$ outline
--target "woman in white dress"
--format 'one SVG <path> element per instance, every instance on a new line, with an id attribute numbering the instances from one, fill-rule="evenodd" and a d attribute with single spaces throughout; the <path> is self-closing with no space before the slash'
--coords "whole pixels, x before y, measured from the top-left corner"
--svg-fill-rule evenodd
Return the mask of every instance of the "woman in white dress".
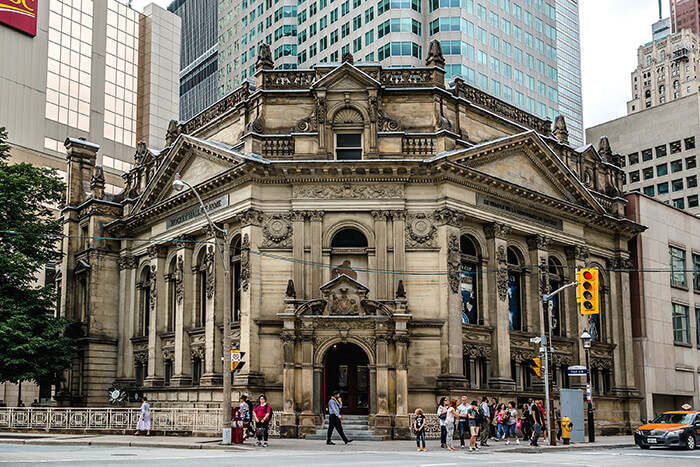
<path id="1" fill-rule="evenodd" d="M 146 436 L 150 436 L 150 430 L 151 426 L 150 419 L 150 406 L 145 396 L 143 396 L 141 400 L 142 400 L 141 411 L 139 420 L 137 424 L 136 431 L 135 435 L 138 435 L 140 431 L 147 430 Z"/>

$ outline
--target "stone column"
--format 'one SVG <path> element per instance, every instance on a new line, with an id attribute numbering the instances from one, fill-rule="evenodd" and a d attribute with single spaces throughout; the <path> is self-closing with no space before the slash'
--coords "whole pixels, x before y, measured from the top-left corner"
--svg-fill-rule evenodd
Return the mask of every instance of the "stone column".
<path id="1" fill-rule="evenodd" d="M 406 244 L 405 239 L 405 217 L 406 219 L 405 211 L 392 211 L 391 213 L 393 220 L 393 247 L 394 253 L 393 257 L 394 261 L 393 267 L 395 272 L 405 271 L 406 268 L 405 261 L 406 256 L 405 251 Z M 392 295 L 388 298 L 396 298 L 393 295 L 397 289 L 398 283 L 403 277 L 399 274 L 395 274 L 391 279 L 390 292 Z"/>
<path id="2" fill-rule="evenodd" d="M 572 311 L 568 314 L 572 318 L 568 327 L 571 336 L 576 340 L 574 356 L 573 357 L 575 365 L 585 365 L 585 354 L 582 343 L 579 337 L 583 331 L 588 325 L 586 317 L 581 315 L 579 309 L 576 292 L 569 294 L 566 303 L 566 309 Z M 575 270 L 585 268 L 589 257 L 589 251 L 588 247 L 580 245 L 572 246 L 566 248 L 567 264 L 571 272 L 572 279 L 576 277 Z M 586 383 L 584 378 L 571 378 L 570 382 L 571 387 L 579 389 L 585 388 Z"/>
<path id="3" fill-rule="evenodd" d="M 298 435 L 301 436 L 311 433 L 315 433 L 318 420 L 318 416 L 316 413 L 322 405 L 316 399 L 320 394 L 322 386 L 319 379 L 319 384 L 316 386 L 314 363 L 313 359 L 314 353 L 313 328 L 302 329 L 300 337 L 301 341 L 301 384 L 302 388 L 301 395 L 301 412 L 299 419 Z"/>
<path id="4" fill-rule="evenodd" d="M 120 285 L 119 318 L 118 322 L 119 330 L 117 368 L 117 380 L 126 383 L 135 381 L 133 377 L 134 373 L 134 361 L 132 355 L 129 339 L 134 336 L 134 322 L 133 317 L 138 315 L 138 292 L 136 286 L 136 274 L 135 270 L 138 263 L 137 258 L 129 254 L 129 249 L 126 254 L 119 258 L 120 277 Z"/>
<path id="5" fill-rule="evenodd" d="M 522 272 L 525 276 L 527 296 L 526 298 L 527 314 L 525 321 L 527 328 L 522 331 L 538 333 L 541 337 L 545 331 L 544 314 L 541 294 L 542 286 L 541 275 L 539 269 L 533 268 Z M 529 264 L 543 264 L 548 268 L 549 249 L 551 245 L 551 239 L 541 234 L 536 234 L 527 238 L 527 242 L 529 249 Z M 561 306 L 559 310 L 564 310 Z"/>
<path id="6" fill-rule="evenodd" d="M 379 270 L 388 270 L 387 251 L 387 220 L 389 213 L 386 211 L 372 211 L 371 213 L 374 220 L 376 247 L 376 268 Z M 392 299 L 387 292 L 387 286 L 388 274 L 378 274 L 376 278 L 376 290 L 373 296 L 379 300 Z"/>
<path id="7" fill-rule="evenodd" d="M 409 338 L 408 334 L 403 332 L 399 335 L 398 331 L 394 338 L 396 349 L 396 412 L 394 426 L 394 439 L 410 439 L 412 431 L 410 425 L 410 418 L 408 410 L 408 379 L 407 375 L 408 371 L 408 350 Z"/>
<path id="8" fill-rule="evenodd" d="M 323 260 L 322 251 L 323 247 L 322 240 L 322 224 L 324 213 L 323 211 L 312 211 L 309 213 L 310 225 L 310 232 L 311 262 L 315 264 L 321 264 Z M 311 290 L 308 292 L 310 297 L 315 297 L 320 293 L 319 290 L 322 283 L 322 268 L 315 266 L 311 266 Z"/>
<path id="9" fill-rule="evenodd" d="M 217 277 L 223 277 L 223 270 L 221 266 L 221 260 L 216 257 L 220 254 L 216 251 L 217 246 L 213 245 L 207 245 L 204 263 L 205 267 L 206 293 L 206 320 L 204 324 L 205 330 L 204 364 L 204 370 L 200 381 L 202 385 L 217 385 L 222 384 L 222 373 L 217 371 L 218 363 L 215 356 L 223 354 L 220 342 L 218 338 L 217 321 L 217 288 L 222 288 L 221 280 L 217 281 Z M 210 241 L 214 241 L 213 237 Z"/>
<path id="10" fill-rule="evenodd" d="M 280 337 L 282 343 L 283 349 L 283 408 L 281 416 L 280 436 L 284 438 L 297 438 L 297 429 L 295 403 L 295 347 L 296 337 L 294 334 L 294 320 L 285 320 L 285 324 L 284 329 Z"/>
<path id="11" fill-rule="evenodd" d="M 163 372 L 164 366 L 160 334 L 165 331 L 167 298 L 166 293 L 165 266 L 165 258 L 168 251 L 163 245 L 155 245 L 148 248 L 148 253 L 150 257 L 151 278 L 150 289 L 150 314 L 148 344 L 148 375 L 145 381 L 145 387 L 163 386 Z"/>
<path id="12" fill-rule="evenodd" d="M 191 355 L 188 338 L 185 328 L 187 327 L 185 316 L 191 312 L 193 299 L 193 282 L 185 276 L 191 274 L 192 266 L 192 256 L 193 244 L 189 242 L 177 243 L 182 246 L 177 252 L 176 267 L 174 280 L 176 291 L 176 310 L 174 327 L 175 343 L 173 369 L 173 375 L 171 379 L 171 385 L 182 386 L 191 384 Z M 184 237 L 179 240 L 190 240 Z"/>
<path id="13" fill-rule="evenodd" d="M 389 385 L 388 362 L 388 339 L 386 334 L 381 334 L 376 336 L 376 389 L 377 405 L 376 414 L 374 418 L 374 433 L 387 439 L 391 438 L 392 433 L 391 418 L 389 414 Z"/>
<path id="14" fill-rule="evenodd" d="M 298 299 L 311 299 L 308 292 L 304 279 L 304 251 L 305 239 L 304 235 L 305 227 L 304 215 L 303 212 L 292 212 L 292 255 L 295 262 L 293 264 L 293 279 L 296 289 Z"/>
<path id="15" fill-rule="evenodd" d="M 496 287 L 495 293 L 491 292 L 488 295 L 488 309 L 490 313 L 489 322 L 494 329 L 492 344 L 491 371 L 489 382 L 489 387 L 494 389 L 515 390 L 515 383 L 511 377 L 509 320 L 508 301 L 507 238 L 511 231 L 511 227 L 501 223 L 495 222 L 484 226 L 484 230 L 487 240 L 487 245 L 489 252 L 489 258 L 488 269 L 497 271 L 495 275 Z"/>
<path id="16" fill-rule="evenodd" d="M 604 311 L 608 316 L 602 316 L 599 322 L 607 327 L 611 338 L 610 341 L 617 344 L 614 351 L 614 373 L 613 390 L 620 395 L 626 395 L 637 392 L 635 385 L 632 328 L 628 323 L 631 323 L 631 314 L 629 272 L 623 271 L 609 271 L 609 288 L 610 306 L 605 306 Z M 631 269 L 632 265 L 629 260 L 618 256 L 609 259 L 607 267 L 611 269 Z M 600 300 L 604 300 L 604 295 L 600 294 Z"/>

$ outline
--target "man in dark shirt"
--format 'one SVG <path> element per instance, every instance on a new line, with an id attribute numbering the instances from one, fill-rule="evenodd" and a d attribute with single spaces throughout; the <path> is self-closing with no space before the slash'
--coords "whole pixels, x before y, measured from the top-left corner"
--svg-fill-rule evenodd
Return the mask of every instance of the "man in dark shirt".
<path id="1" fill-rule="evenodd" d="M 537 442 L 540 435 L 543 423 L 543 418 L 542 413 L 536 405 L 532 411 L 531 409 L 531 421 L 533 428 L 533 433 L 531 441 L 531 446 L 538 446 Z"/>
<path id="2" fill-rule="evenodd" d="M 341 420 L 342 422 L 342 417 L 340 413 L 341 404 L 339 400 L 340 394 L 339 390 L 334 390 L 331 398 L 328 403 L 329 419 L 329 425 L 327 435 L 327 445 L 332 445 L 336 444 L 331 441 L 331 436 L 335 428 L 346 445 L 354 440 L 346 438 L 343 430 Z"/>

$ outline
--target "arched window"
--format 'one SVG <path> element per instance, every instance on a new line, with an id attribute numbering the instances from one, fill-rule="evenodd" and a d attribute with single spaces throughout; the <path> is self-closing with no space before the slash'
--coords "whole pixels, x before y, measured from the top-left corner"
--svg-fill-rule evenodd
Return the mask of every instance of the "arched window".
<path id="1" fill-rule="evenodd" d="M 338 111 L 335 115 L 333 121 L 333 126 L 335 133 L 335 151 L 337 160 L 358 160 L 362 159 L 363 151 L 363 141 L 364 119 L 360 112 L 352 108 L 345 108 Z"/>
<path id="2" fill-rule="evenodd" d="M 508 281 L 509 330 L 522 330 L 522 268 L 521 270 L 522 263 L 520 256 L 514 248 L 510 247 L 507 251 Z"/>
<path id="3" fill-rule="evenodd" d="M 650 98 L 651 96 L 651 92 L 650 90 L 646 90 L 645 93 L 645 98 Z"/>
<path id="4" fill-rule="evenodd" d="M 176 307 L 177 303 L 176 292 L 176 265 L 177 257 L 174 256 L 169 266 L 169 273 L 167 277 L 167 290 L 168 288 L 167 300 L 166 332 L 173 332 L 175 327 Z"/>
<path id="5" fill-rule="evenodd" d="M 140 291 L 140 309 L 138 314 L 137 333 L 140 336 L 149 336 L 149 324 L 150 318 L 151 298 L 150 292 L 151 282 L 151 276 L 150 267 L 148 266 L 142 270 L 139 289 Z"/>
<path id="6" fill-rule="evenodd" d="M 366 270 L 368 266 L 367 252 L 368 242 L 364 234 L 355 228 L 344 228 L 334 234 L 331 243 L 331 279 L 339 276 L 343 274 L 364 284 L 368 282 L 368 274 Z"/>
<path id="7" fill-rule="evenodd" d="M 235 322 L 240 321 L 241 311 L 241 240 L 238 236 L 233 242 L 233 246 L 231 249 L 231 278 L 233 282 L 231 289 L 232 297 L 232 307 L 233 321 Z"/>
<path id="8" fill-rule="evenodd" d="M 200 250 L 196 268 L 195 297 L 195 308 L 194 327 L 204 327 L 206 323 L 207 315 L 208 285 L 208 274 L 213 274 L 213 267 L 214 255 L 213 246 L 208 246 Z"/>
<path id="9" fill-rule="evenodd" d="M 474 242 L 470 237 L 462 235 L 460 239 L 461 267 L 461 281 L 462 309 L 462 322 L 466 324 L 479 324 L 477 292 L 478 288 L 478 270 L 480 262 Z"/>
<path id="10" fill-rule="evenodd" d="M 664 94 L 665 92 L 665 86 L 663 85 L 662 84 L 659 88 L 659 94 Z"/>
<path id="11" fill-rule="evenodd" d="M 665 60 L 665 55 L 666 55 L 664 50 L 663 49 L 660 53 L 660 60 L 663 61 Z"/>
<path id="12" fill-rule="evenodd" d="M 607 298 L 606 293 L 607 289 L 604 285 L 604 278 L 602 274 L 599 274 L 599 314 L 588 315 L 588 330 L 592 337 L 592 342 L 600 342 L 604 341 L 604 332 L 603 325 L 606 315 L 606 304 Z"/>
<path id="13" fill-rule="evenodd" d="M 564 326 L 560 303 L 564 302 L 563 291 L 561 293 L 551 298 L 552 305 L 551 320 L 551 331 L 553 336 L 561 336 L 565 335 L 565 330 Z M 550 258 L 548 262 L 549 282 L 549 291 L 550 293 L 560 288 L 563 284 L 563 271 L 560 262 L 555 258 Z"/>
<path id="14" fill-rule="evenodd" d="M 676 89 L 680 88 L 679 87 L 679 82 L 678 80 L 674 80 L 673 84 L 673 88 Z"/>

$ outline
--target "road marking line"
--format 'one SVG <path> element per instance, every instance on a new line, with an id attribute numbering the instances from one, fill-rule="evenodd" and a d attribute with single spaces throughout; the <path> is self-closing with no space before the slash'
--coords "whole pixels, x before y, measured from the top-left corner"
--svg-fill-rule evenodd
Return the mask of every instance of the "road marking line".
<path id="1" fill-rule="evenodd" d="M 420 467 L 427 467 L 446 466 L 457 465 L 457 463 L 435 463 L 433 464 L 420 464 Z"/>

